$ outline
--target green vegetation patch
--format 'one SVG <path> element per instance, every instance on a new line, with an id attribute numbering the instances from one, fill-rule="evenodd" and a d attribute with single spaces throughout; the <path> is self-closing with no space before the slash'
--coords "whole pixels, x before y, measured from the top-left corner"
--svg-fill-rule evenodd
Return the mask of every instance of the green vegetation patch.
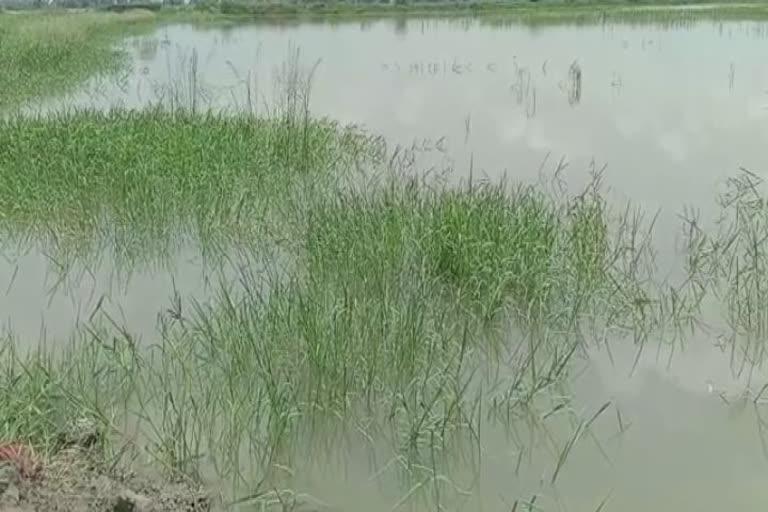
<path id="1" fill-rule="evenodd" d="M 12 12 L 0 13 L 0 67 L 3 71 L 0 75 L 0 111 L 16 106 L 26 100 L 56 93 L 66 92 L 95 73 L 116 70 L 120 65 L 123 54 L 113 47 L 114 42 L 134 28 L 148 27 L 155 15 L 148 11 L 134 10 L 119 14 L 89 12 L 17 13 Z"/>
<path id="2" fill-rule="evenodd" d="M 430 471 L 418 461 L 440 464 L 450 476 L 448 447 L 469 443 L 489 414 L 508 419 L 517 415 L 540 394 L 561 381 L 579 339 L 559 334 L 565 323 L 552 330 L 543 320 L 536 329 L 550 335 L 532 335 L 532 315 L 515 336 L 488 329 L 487 314 L 499 314 L 507 303 L 527 314 L 556 301 L 548 289 L 576 283 L 564 274 L 588 258 L 568 253 L 570 227 L 581 221 L 558 203 L 530 187 L 509 191 L 496 185 L 454 190 L 415 185 L 398 179 L 385 186 L 365 186 L 366 194 L 327 186 L 323 197 L 295 196 L 307 206 L 296 214 L 293 244 L 302 247 L 289 270 L 282 269 L 272 254 L 256 252 L 248 262 L 239 265 L 237 285 L 223 285 L 212 303 L 189 303 L 180 298 L 162 315 L 157 337 L 140 342 L 96 317 L 55 364 L 38 353 L 28 358 L 14 354 L 40 383 L 52 380 L 58 385 L 42 387 L 39 401 L 46 409 L 22 411 L 17 423 L 63 422 L 58 410 L 65 404 L 109 430 L 121 431 L 123 420 L 146 434 L 145 449 L 168 469 L 198 478 L 204 467 L 216 467 L 220 478 L 248 485 L 252 493 L 291 483 L 287 473 L 273 470 L 276 465 L 301 471 L 334 458 L 338 441 L 358 443 L 387 460 L 397 456 L 414 463 L 396 470 L 418 480 Z M 491 366 L 505 368 L 499 381 L 487 382 Z M 13 384 L 13 365 L 9 365 L 6 386 Z M 599 231 L 596 218 L 583 225 Z M 60 428 L 40 429 L 39 438 Z"/>
<path id="3" fill-rule="evenodd" d="M 104 226 L 110 226 L 109 233 L 151 241 L 194 237 L 199 242 L 230 239 L 263 224 L 266 207 L 299 176 L 320 179 L 334 169 L 346 169 L 376 155 L 370 139 L 359 131 L 329 121 L 313 119 L 294 112 L 270 118 L 188 113 L 157 108 L 140 111 L 115 110 L 104 112 L 81 110 L 36 117 L 15 116 L 0 122 L 0 208 L 3 223 L 9 231 L 37 234 L 55 233 L 57 237 L 81 242 L 105 237 Z"/>
<path id="4" fill-rule="evenodd" d="M 436 279 L 445 286 L 444 290 L 467 300 L 490 318 L 510 306 L 525 317 L 537 317 L 541 314 L 555 314 L 555 302 L 571 301 L 581 293 L 595 292 L 599 283 L 605 286 L 614 248 L 608 236 L 608 214 L 599 196 L 582 196 L 570 202 L 561 202 L 530 186 L 508 189 L 504 186 L 481 185 L 465 189 L 448 188 L 398 187 L 351 196 L 343 194 L 318 207 L 310 215 L 307 239 L 310 275 L 343 268 L 342 277 L 351 285 L 388 287 L 396 279 L 412 279 L 408 274 Z"/>
<path id="5" fill-rule="evenodd" d="M 160 217 L 164 200 L 170 212 L 206 209 L 200 189 L 230 194 L 228 184 L 238 183 L 264 195 L 275 195 L 285 215 L 260 217 L 247 208 L 248 223 L 268 223 L 290 250 L 282 254 L 257 248 L 235 262 L 237 279 L 221 285 L 212 301 L 199 304 L 177 296 L 159 318 L 157 335 L 141 341 L 103 315 L 95 315 L 55 359 L 41 351 L 30 355 L 8 350 L 0 384 L 36 406 L 24 407 L 21 400 L 6 399 L 15 416 L 6 425 L 8 437 L 28 430 L 36 443 L 46 446 L 72 415 L 86 417 L 110 435 L 105 450 L 117 458 L 137 450 L 168 471 L 204 481 L 206 472 L 230 484 L 231 497 L 249 496 L 254 505 L 269 502 L 269 490 L 301 486 L 301 477 L 344 458 L 343 446 L 352 446 L 371 462 L 370 471 L 400 482 L 393 503 L 409 488 L 439 471 L 446 479 L 461 478 L 464 466 L 451 462 L 479 449 L 479 432 L 495 421 L 508 425 L 562 383 L 582 338 L 575 335 L 582 319 L 598 312 L 615 322 L 633 320 L 632 293 L 642 286 L 621 262 L 640 260 L 637 232 L 620 223 L 616 230 L 595 184 L 576 197 L 554 197 L 538 187 L 485 184 L 451 188 L 390 174 L 384 178 L 315 181 L 316 172 L 347 146 L 359 147 L 359 136 L 318 127 L 316 137 L 324 136 L 326 152 L 317 149 L 297 160 L 299 145 L 290 160 L 268 143 L 276 122 L 183 115 L 161 124 L 185 135 L 183 146 L 192 156 L 143 168 L 141 162 L 159 159 L 116 147 L 112 154 L 125 156 L 108 172 L 95 165 L 84 174 L 99 185 L 81 198 L 88 203 L 150 209 Z M 127 130 L 127 120 L 116 133 L 172 155 L 173 142 L 158 131 L 146 135 Z M 143 169 L 142 177 L 161 185 L 158 196 L 138 186 L 142 179 L 108 179 L 122 169 Z M 231 136 L 209 141 L 197 131 L 203 124 L 212 135 L 222 130 Z M 141 440 L 127 447 L 122 439 L 128 431 L 141 431 Z M 122 119 L 147 119 L 167 113 L 122 114 Z M 414 493 L 414 499 L 432 500 L 429 487 Z M 284 186 L 287 181 L 316 183 L 312 188 Z M 137 207 L 123 190 L 136 188 Z M 37 206 L 26 209 L 30 217 L 41 210 Z M 228 168 L 208 173 L 220 163 Z M 263 181 L 250 183 L 261 172 Z"/>

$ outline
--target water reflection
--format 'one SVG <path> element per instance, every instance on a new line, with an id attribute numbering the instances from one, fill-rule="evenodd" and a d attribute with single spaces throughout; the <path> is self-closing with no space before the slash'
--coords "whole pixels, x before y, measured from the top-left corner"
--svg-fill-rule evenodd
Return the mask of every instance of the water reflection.
<path id="1" fill-rule="evenodd" d="M 579 104 L 581 99 L 582 85 L 582 72 L 578 62 L 574 61 L 568 69 L 568 81 L 567 85 L 568 103 L 572 106 Z"/>
<path id="2" fill-rule="evenodd" d="M 138 59 L 143 62 L 151 61 L 157 57 L 158 50 L 160 43 L 159 38 L 153 36 L 151 37 L 140 37 L 131 41 L 131 47 L 135 49 Z"/>
<path id="3" fill-rule="evenodd" d="M 97 260 L 65 262 L 38 246 L 16 251 L 5 247 L 0 265 L 0 310 L 2 314 L 0 322 L 5 330 L 12 333 L 22 348 L 31 348 L 48 339 L 60 343 L 66 341 L 76 330 L 89 322 L 107 315 L 118 325 L 126 328 L 139 340 L 153 340 L 156 336 L 157 315 L 168 307 L 170 298 L 175 290 L 183 296 L 204 301 L 212 295 L 211 278 L 216 285 L 218 272 L 215 267 L 207 268 L 201 260 L 200 252 L 191 248 L 179 251 L 169 264 L 132 267 L 123 262 L 116 262 L 106 254 L 101 254 Z"/>

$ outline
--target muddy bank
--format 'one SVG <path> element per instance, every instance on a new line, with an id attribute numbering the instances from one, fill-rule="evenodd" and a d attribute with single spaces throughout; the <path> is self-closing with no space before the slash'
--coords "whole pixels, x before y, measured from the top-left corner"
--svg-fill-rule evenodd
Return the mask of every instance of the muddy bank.
<path id="1" fill-rule="evenodd" d="M 0 511 L 5 512 L 65 512 L 199 512 L 212 510 L 211 500 L 201 489 L 187 482 L 160 481 L 133 473 L 110 470 L 104 463 L 97 461 L 94 456 L 76 448 L 70 448 L 60 452 L 50 460 L 40 464 L 39 470 L 29 476 L 16 461 L 3 461 L 0 466 Z"/>

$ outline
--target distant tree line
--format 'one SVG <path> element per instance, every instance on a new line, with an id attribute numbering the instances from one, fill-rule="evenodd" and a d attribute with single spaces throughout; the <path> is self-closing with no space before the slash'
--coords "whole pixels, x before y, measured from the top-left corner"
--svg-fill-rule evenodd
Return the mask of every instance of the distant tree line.
<path id="1" fill-rule="evenodd" d="M 476 3 L 478 0 L 0 0 L 0 8 L 4 7 L 21 9 L 42 8 L 50 6 L 78 8 L 89 7 L 102 7 L 114 10 L 120 10 L 119 6 L 159 7 L 163 5 L 183 5 L 188 4 L 204 6 L 225 6 L 234 11 L 238 10 L 238 6 L 244 8 L 251 7 L 288 6 L 309 5 L 326 6 L 336 4 L 398 4 L 421 3 L 443 3 L 447 2 L 460 3 Z"/>
<path id="2" fill-rule="evenodd" d="M 178 0 L 0 0 L 0 7 L 20 9 L 29 9 L 51 7 L 60 7 L 75 8 L 94 7 L 127 6 L 144 6 L 179 5 L 183 5 L 190 1 Z"/>

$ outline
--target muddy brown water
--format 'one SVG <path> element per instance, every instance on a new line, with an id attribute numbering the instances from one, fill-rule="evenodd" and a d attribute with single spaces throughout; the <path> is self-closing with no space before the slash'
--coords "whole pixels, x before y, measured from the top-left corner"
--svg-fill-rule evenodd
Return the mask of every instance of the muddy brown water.
<path id="1" fill-rule="evenodd" d="M 213 106 L 247 105 L 245 78 L 251 72 L 251 90 L 269 104 L 275 68 L 283 64 L 291 46 L 300 48 L 302 63 L 316 66 L 312 88 L 312 111 L 345 122 L 359 123 L 395 144 L 435 144 L 455 168 L 451 179 L 466 179 L 469 175 L 533 180 L 563 157 L 569 164 L 562 177 L 572 188 L 587 183 L 589 168 L 605 166 L 611 198 L 629 199 L 651 213 L 659 209 L 659 251 L 671 259 L 678 214 L 685 203 L 701 208 L 706 218 L 722 181 L 743 166 L 761 175 L 768 165 L 768 25 L 756 22 L 703 22 L 678 25 L 618 25 L 531 27 L 510 24 L 495 27 L 472 20 L 435 21 L 410 20 L 239 27 L 220 29 L 173 25 L 124 43 L 133 60 L 133 69 L 118 80 L 94 79 L 80 92 L 33 106 L 48 109 L 74 105 L 139 107 L 159 99 L 163 87 L 183 84 L 196 53 L 198 79 L 206 88 L 205 101 Z M 533 496 L 544 510 L 596 510 L 605 499 L 604 511 L 762 510 L 768 502 L 768 461 L 762 443 L 762 410 L 740 394 L 761 389 L 768 379 L 760 370 L 749 379 L 732 375 L 728 354 L 713 346 L 711 339 L 693 336 L 672 360 L 647 351 L 632 373 L 635 351 L 628 340 L 615 341 L 612 360 L 600 350 L 591 354 L 584 372 L 572 381 L 576 411 L 588 416 L 609 400 L 613 404 L 567 458 L 555 484 L 549 482 L 559 454 L 537 435 L 530 434 L 530 463 L 519 465 L 519 453 L 499 431 L 485 433 L 479 488 L 455 509 L 510 510 L 518 498 L 520 511 Z M 32 252 L 0 266 L 0 312 L 17 335 L 38 336 L 42 324 L 47 331 L 66 332 L 108 292 L 109 263 L 67 293 L 49 299 L 46 256 Z M 166 307 L 175 282 L 182 296 L 208 297 L 203 273 L 193 255 L 180 255 L 176 272 L 140 272 L 110 297 L 111 308 L 124 311 L 127 328 L 151 336 L 158 311 Z M 306 488 L 327 502 L 347 502 L 348 509 L 391 510 L 360 484 L 314 476 Z M 564 421 L 559 437 L 561 448 L 573 426 Z"/>

